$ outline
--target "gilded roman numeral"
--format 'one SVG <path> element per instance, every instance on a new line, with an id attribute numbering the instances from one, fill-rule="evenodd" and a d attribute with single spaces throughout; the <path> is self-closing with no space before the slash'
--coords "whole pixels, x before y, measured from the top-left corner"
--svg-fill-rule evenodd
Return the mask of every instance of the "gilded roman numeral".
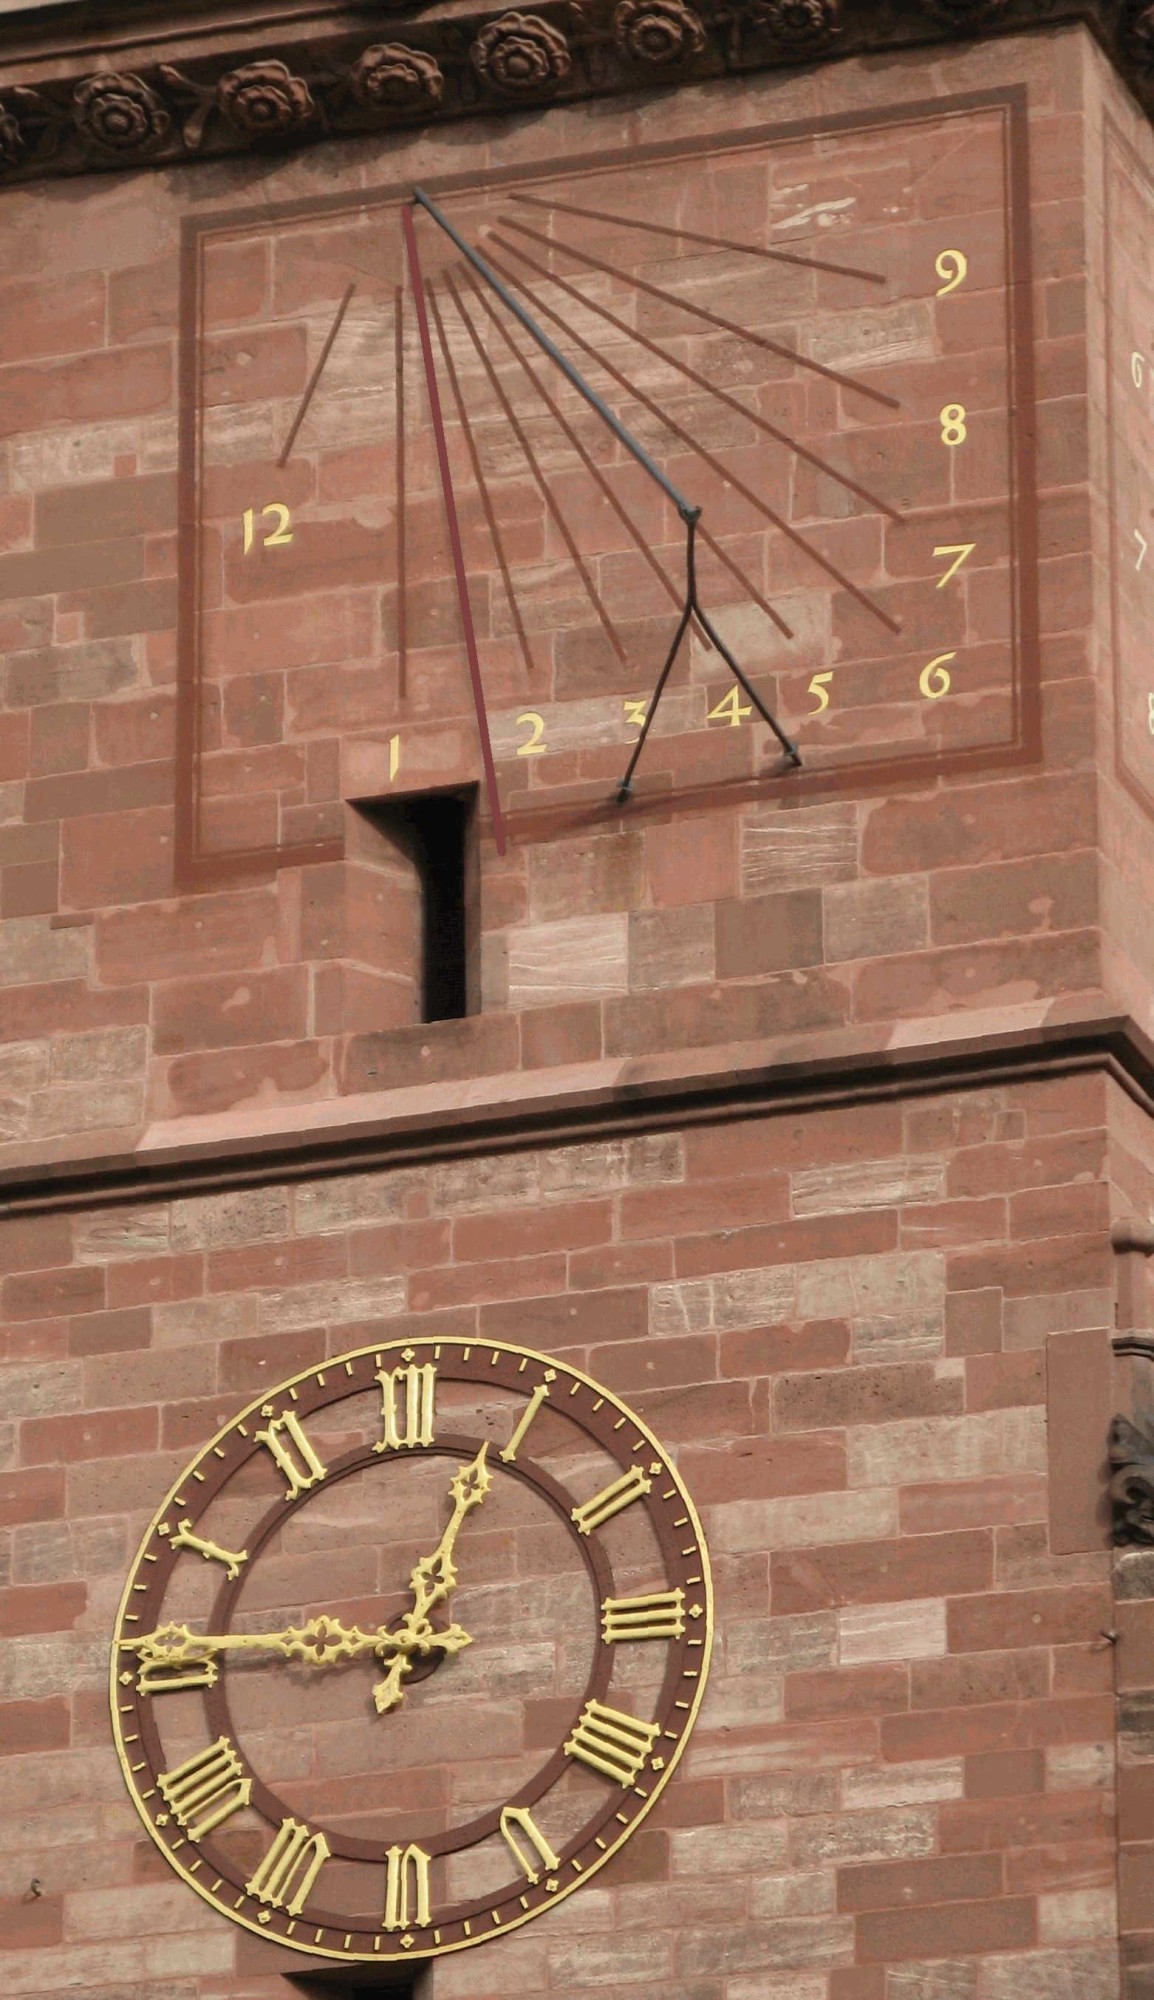
<path id="1" fill-rule="evenodd" d="M 228 1738 L 223 1736 L 203 1750 L 196 1753 L 172 1771 L 158 1776 L 157 1785 L 179 1826 L 186 1831 L 191 1842 L 198 1842 L 233 1813 L 250 1802 L 252 1781 L 243 1774 L 243 1767 Z"/>
<path id="2" fill-rule="evenodd" d="M 273 1908 L 284 1909 L 292 1916 L 298 1916 L 307 1901 L 320 1870 L 331 1852 L 323 1833 L 312 1833 L 307 1826 L 290 1817 L 283 1820 L 271 1847 L 245 1886 L 247 1893 Z"/>
<path id="3" fill-rule="evenodd" d="M 432 1445 L 434 1438 L 434 1408 L 436 1369 L 434 1364 L 412 1364 L 392 1370 L 378 1369 L 376 1377 L 381 1386 L 383 1437 L 372 1448 L 377 1452 Z"/>
<path id="4" fill-rule="evenodd" d="M 592 1700 L 586 1704 L 570 1738 L 563 1745 L 565 1753 L 611 1779 L 624 1785 L 634 1781 L 644 1764 L 654 1741 L 660 1733 L 658 1724 L 641 1723 L 638 1719 Z"/>
<path id="5" fill-rule="evenodd" d="M 162 1649 L 140 1641 L 120 1641 L 121 1648 L 138 1651 L 136 1686 L 138 1694 L 153 1696 L 172 1691 L 185 1691 L 215 1685 L 218 1677 L 218 1665 L 210 1656 L 184 1661 L 168 1657 Z M 131 1685 L 133 1673 L 125 1670 L 118 1676 L 123 1686 Z"/>
<path id="6" fill-rule="evenodd" d="M 239 1576 L 240 1567 L 247 1559 L 247 1550 L 236 1552 L 224 1548 L 210 1539 L 204 1539 L 193 1532 L 189 1519 L 179 1521 L 175 1533 L 168 1522 L 161 1523 L 157 1531 L 160 1536 L 169 1538 L 169 1547 L 174 1550 L 185 1549 L 200 1554 L 205 1560 L 221 1562 L 226 1568 L 227 1578 L 230 1582 Z"/>
<path id="7" fill-rule="evenodd" d="M 255 1433 L 256 1441 L 266 1446 L 288 1482 L 287 1500 L 292 1500 L 324 1479 L 327 1470 L 305 1433 L 294 1411 L 289 1410 L 271 1421 L 266 1428 Z M 267 1407 L 262 1413 L 271 1416 L 271 1409 Z"/>
<path id="8" fill-rule="evenodd" d="M 549 1384 L 555 1379 L 556 1371 L 550 1368 L 546 1373 L 544 1382 L 536 1386 L 507 1444 L 498 1454 L 504 1463 L 513 1462 L 516 1458 L 518 1450 L 541 1405 L 550 1395 Z"/>
<path id="9" fill-rule="evenodd" d="M 404 1848 L 394 1844 L 386 1853 L 386 1880 L 384 1929 L 391 1931 L 407 1930 L 410 1925 L 426 1926 L 430 1920 L 429 1875 L 430 1856 L 414 1843 Z"/>
<path id="10" fill-rule="evenodd" d="M 560 1868 L 560 1860 L 533 1820 L 527 1809 L 508 1806 L 502 1809 L 499 1823 L 501 1833 L 506 1841 L 517 1864 L 530 1884 L 537 1884 L 542 1871 L 552 1871 Z M 538 1870 L 526 1857 L 513 1830 L 515 1827 L 531 1846 L 541 1866 Z"/>
<path id="11" fill-rule="evenodd" d="M 604 1600 L 601 1607 L 603 1636 L 607 1641 L 658 1639 L 675 1639 L 685 1632 L 684 1591 L 678 1588 L 672 1591 L 631 1598 Z"/>
<path id="12" fill-rule="evenodd" d="M 571 1516 L 581 1534 L 587 1535 L 599 1528 L 630 1504 L 651 1490 L 652 1480 L 634 1466 L 587 1502 L 571 1509 Z"/>

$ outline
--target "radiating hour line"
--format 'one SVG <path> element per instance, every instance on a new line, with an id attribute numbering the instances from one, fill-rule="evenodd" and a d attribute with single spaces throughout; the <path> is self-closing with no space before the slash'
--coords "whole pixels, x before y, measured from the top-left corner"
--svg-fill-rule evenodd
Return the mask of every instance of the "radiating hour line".
<path id="1" fill-rule="evenodd" d="M 351 300 L 356 290 L 355 282 L 350 282 L 346 289 L 311 375 L 307 383 L 276 464 L 281 469 L 286 464 L 317 387 Z"/>
<path id="2" fill-rule="evenodd" d="M 785 446 L 799 457 L 897 524 L 905 518 L 881 498 L 862 486 L 819 455 L 773 424 L 648 336 L 631 326 L 602 303 L 574 291 L 573 295 L 591 310 L 670 367 L 709 392 L 764 433 Z M 532 267 L 554 283 L 563 284 L 564 280 L 533 262 Z M 493 235 L 505 250 L 531 261 L 512 245 Z"/>
<path id="3" fill-rule="evenodd" d="M 582 558 L 574 538 L 550 488 L 538 465 L 531 446 L 500 382 L 495 368 L 483 344 L 455 285 L 452 273 L 446 271 L 444 282 L 470 338 L 506 418 L 517 439 L 527 464 L 560 533 L 592 605 L 616 653 L 623 664 L 627 664 L 625 649 Z"/>
<path id="4" fill-rule="evenodd" d="M 665 225 L 646 219 L 623 216 L 554 199 L 535 196 L 518 191 L 511 191 L 510 199 L 545 210 L 551 209 L 623 227 L 697 243 L 710 248 L 730 250 L 782 263 L 816 270 L 884 286 L 887 282 L 886 274 L 846 266 L 781 250 L 700 233 L 680 226 Z"/>
<path id="5" fill-rule="evenodd" d="M 831 368 L 791 348 L 652 284 L 635 274 L 602 260 L 558 237 L 547 237 L 511 216 L 500 217 L 501 224 L 529 237 L 547 249 L 558 251 L 688 314 L 851 390 L 892 409 L 901 408 L 898 401 L 871 386 Z"/>
<path id="6" fill-rule="evenodd" d="M 603 495 L 612 507 L 676 607 L 681 609 L 681 597 L 676 587 L 657 559 L 642 533 L 589 454 L 571 425 L 514 341 L 476 280 L 468 277 L 467 283 L 520 366 L 532 387 L 544 403 Z M 708 635 L 698 628 L 706 646 L 712 650 Z"/>
<path id="7" fill-rule="evenodd" d="M 396 555 L 397 603 L 398 695 L 403 700 L 407 695 L 407 549 L 405 435 L 403 286 L 397 285 L 394 292 L 394 337 L 396 468 Z"/>
<path id="8" fill-rule="evenodd" d="M 687 445 L 747 502 L 888 628 L 897 634 L 902 628 L 897 621 L 754 492 L 591 344 L 540 298 L 532 288 L 492 258 L 493 269 L 523 292 L 540 312 L 550 318 L 589 354 L 628 394 L 659 419 L 669 431 Z M 524 252 L 496 237 L 504 250 L 512 252 L 548 282 L 556 285 L 583 305 L 588 303 L 577 289 L 539 265 Z M 771 613 L 776 623 L 783 624 L 777 613 Z"/>
<path id="9" fill-rule="evenodd" d="M 526 668 L 530 676 L 535 675 L 535 663 L 512 582 L 509 565 L 469 417 L 432 281 L 425 288 L 459 418 L 464 434 L 491 540 L 497 559 L 506 596 Z"/>
<path id="10" fill-rule="evenodd" d="M 727 481 L 744 494 L 776 525 L 788 528 L 779 518 L 729 474 L 724 467 L 641 392 L 592 345 L 554 311 L 522 281 L 491 257 L 492 267 L 509 283 L 516 285 L 534 305 L 572 339 L 629 394 L 647 408 Z M 743 590 L 785 637 L 792 639 L 795 632 L 719 545 L 711 534 L 700 524 L 697 532 L 711 551 L 739 582 Z M 560 284 L 583 304 L 582 295 L 562 280 L 554 279 L 522 251 L 498 238 L 493 238 L 505 249 L 510 251 L 551 281 Z M 816 556 L 802 540 L 801 545 Z"/>

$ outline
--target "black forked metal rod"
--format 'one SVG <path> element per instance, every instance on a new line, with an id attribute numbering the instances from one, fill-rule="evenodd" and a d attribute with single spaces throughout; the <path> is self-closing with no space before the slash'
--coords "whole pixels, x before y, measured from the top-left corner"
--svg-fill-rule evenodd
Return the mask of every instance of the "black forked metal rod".
<path id="1" fill-rule="evenodd" d="M 632 794 L 632 779 L 665 688 L 691 620 L 696 619 L 729 668 L 736 681 L 778 741 L 790 767 L 800 766 L 802 759 L 796 744 L 787 736 L 746 675 L 699 602 L 696 569 L 696 531 L 702 510 L 684 497 L 637 440 L 534 319 L 488 262 L 475 250 L 419 186 L 413 186 L 412 201 L 428 213 L 480 277 L 641 466 L 672 501 L 686 527 L 686 589 L 684 605 L 626 771 L 617 791 L 618 804 L 624 804 Z"/>
<path id="2" fill-rule="evenodd" d="M 488 263 L 460 234 L 440 209 L 419 186 L 414 186 L 411 199 L 427 212 L 540 347 L 561 370 L 571 384 L 600 417 L 635 459 L 668 496 L 684 522 L 697 521 L 702 510 L 684 497 L 633 435 L 515 297 Z"/>

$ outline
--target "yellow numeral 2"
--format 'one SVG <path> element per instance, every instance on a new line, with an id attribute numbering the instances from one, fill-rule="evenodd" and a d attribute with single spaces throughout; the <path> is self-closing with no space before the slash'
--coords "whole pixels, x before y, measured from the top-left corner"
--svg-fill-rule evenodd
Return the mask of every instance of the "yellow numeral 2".
<path id="1" fill-rule="evenodd" d="M 545 720 L 538 712 L 528 711 L 517 716 L 517 727 L 528 726 L 531 732 L 529 739 L 524 743 L 518 746 L 516 754 L 522 756 L 545 754 L 547 746 L 543 740 L 545 727 Z"/>

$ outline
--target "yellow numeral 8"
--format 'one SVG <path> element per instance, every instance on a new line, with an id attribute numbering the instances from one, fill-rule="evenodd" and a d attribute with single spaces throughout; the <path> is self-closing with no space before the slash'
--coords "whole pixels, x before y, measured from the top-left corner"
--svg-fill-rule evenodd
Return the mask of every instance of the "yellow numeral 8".
<path id="1" fill-rule="evenodd" d="M 965 407 L 955 402 L 943 407 L 939 414 L 942 442 L 950 448 L 957 447 L 966 440 L 967 434 L 966 419 L 967 413 Z"/>

